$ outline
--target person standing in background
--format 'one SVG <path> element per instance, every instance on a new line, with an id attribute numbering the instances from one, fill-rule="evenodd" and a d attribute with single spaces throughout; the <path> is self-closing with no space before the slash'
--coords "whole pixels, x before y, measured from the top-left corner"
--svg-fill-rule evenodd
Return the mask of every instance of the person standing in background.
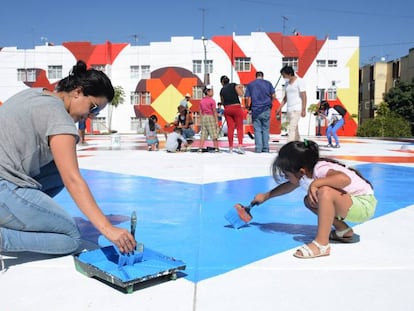
<path id="1" fill-rule="evenodd" d="M 201 126 L 201 137 L 200 141 L 199 152 L 202 152 L 203 150 L 205 140 L 210 136 L 213 142 L 215 152 L 220 152 L 218 144 L 218 120 L 216 108 L 216 103 L 213 97 L 214 93 L 212 85 L 205 85 L 203 92 L 205 96 L 201 99 L 200 104 Z"/>
<path id="2" fill-rule="evenodd" d="M 275 91 L 272 85 L 269 81 L 265 80 L 263 72 L 259 71 L 256 74 L 256 79 L 249 83 L 246 88 L 245 96 L 247 99 L 247 106 L 251 111 L 254 130 L 255 150 L 256 153 L 269 152 L 269 142 L 270 120 L 270 115 L 272 106 L 272 102 L 275 97 Z"/>
<path id="3" fill-rule="evenodd" d="M 80 120 L 78 123 L 78 131 L 80 138 L 79 144 L 84 145 L 88 144 L 87 143 L 85 139 L 86 124 L 86 120 Z"/>
<path id="4" fill-rule="evenodd" d="M 237 129 L 238 146 L 237 153 L 244 154 L 243 145 L 243 109 L 242 109 L 239 97 L 244 95 L 243 87 L 241 84 L 231 83 L 227 76 L 223 75 L 220 79 L 222 86 L 220 93 L 221 102 L 224 107 L 224 116 L 226 120 L 228 129 L 228 136 L 229 150 L 230 154 L 233 150 L 234 138 L 234 130 Z"/>
<path id="5" fill-rule="evenodd" d="M 318 114 L 328 122 L 328 125 L 326 129 L 326 134 L 328 142 L 327 147 L 336 148 L 340 148 L 339 138 L 338 137 L 337 132 L 340 128 L 344 126 L 344 119 L 341 115 L 335 108 L 331 107 L 327 101 L 322 101 L 320 105 L 320 110 L 319 108 Z M 335 141 L 335 145 L 332 144 L 332 136 Z"/>
<path id="6" fill-rule="evenodd" d="M 279 114 L 282 108 L 286 103 L 287 107 L 288 133 L 288 141 L 300 141 L 299 126 L 298 126 L 300 117 L 305 117 L 306 115 L 307 98 L 306 93 L 306 86 L 304 80 L 296 76 L 292 67 L 290 66 L 285 66 L 279 71 L 285 81 L 285 94 L 280 106 L 275 114 Z"/>

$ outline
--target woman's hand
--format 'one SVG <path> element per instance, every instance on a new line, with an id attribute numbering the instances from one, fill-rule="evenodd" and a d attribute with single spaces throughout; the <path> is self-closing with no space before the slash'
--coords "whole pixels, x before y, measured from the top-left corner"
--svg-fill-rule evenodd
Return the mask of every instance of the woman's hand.
<path id="1" fill-rule="evenodd" d="M 128 230 L 122 228 L 114 227 L 116 226 L 111 226 L 111 227 L 103 232 L 102 232 L 105 236 L 107 238 L 114 244 L 117 246 L 121 253 L 126 253 L 133 252 L 136 246 L 136 242 L 134 238 Z"/>

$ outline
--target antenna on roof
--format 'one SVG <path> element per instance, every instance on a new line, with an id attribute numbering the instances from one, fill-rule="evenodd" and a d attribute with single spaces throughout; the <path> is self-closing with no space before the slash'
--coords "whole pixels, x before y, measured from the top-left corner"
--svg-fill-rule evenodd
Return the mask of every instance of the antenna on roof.
<path id="1" fill-rule="evenodd" d="M 289 19 L 285 16 L 282 16 L 283 33 L 284 35 L 285 33 L 286 27 L 286 23 L 288 20 Z"/>

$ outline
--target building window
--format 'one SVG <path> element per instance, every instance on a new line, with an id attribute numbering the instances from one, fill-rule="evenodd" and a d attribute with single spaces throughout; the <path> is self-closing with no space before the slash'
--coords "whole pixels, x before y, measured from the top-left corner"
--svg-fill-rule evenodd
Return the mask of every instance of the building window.
<path id="1" fill-rule="evenodd" d="M 202 72 L 202 61 L 200 60 L 193 60 L 193 73 L 196 74 L 201 74 Z"/>
<path id="2" fill-rule="evenodd" d="M 317 67 L 326 67 L 326 60 L 317 60 L 316 63 L 317 61 L 316 65 L 317 63 Z"/>
<path id="3" fill-rule="evenodd" d="M 336 88 L 329 88 L 327 91 L 327 100 L 336 100 L 337 98 L 337 92 Z"/>
<path id="4" fill-rule="evenodd" d="M 299 71 L 298 70 L 298 58 L 296 57 L 283 57 L 282 62 L 282 67 L 288 66 L 292 67 L 295 72 Z"/>
<path id="5" fill-rule="evenodd" d="M 20 81 L 26 81 L 26 69 L 17 69 L 17 80 Z"/>
<path id="6" fill-rule="evenodd" d="M 137 65 L 134 65 L 130 66 L 130 78 L 133 79 L 138 79 L 139 77 L 139 66 Z"/>
<path id="7" fill-rule="evenodd" d="M 27 82 L 35 82 L 36 80 L 36 69 L 32 69 L 28 68 L 30 69 L 17 69 L 17 79 L 18 81 Z"/>
<path id="8" fill-rule="evenodd" d="M 102 64 L 94 64 L 90 66 L 92 67 L 90 68 L 101 71 L 105 73 L 106 71 L 106 65 Z"/>
<path id="9" fill-rule="evenodd" d="M 141 78 L 144 79 L 149 79 L 151 76 L 150 65 L 142 65 L 141 68 Z"/>
<path id="10" fill-rule="evenodd" d="M 337 67 L 337 60 L 328 60 L 328 67 Z"/>
<path id="11" fill-rule="evenodd" d="M 202 99 L 203 97 L 203 86 L 194 86 L 192 89 L 192 96 L 193 94 L 192 98 L 196 100 Z"/>
<path id="12" fill-rule="evenodd" d="M 56 79 L 62 79 L 62 66 L 55 66 L 51 65 L 53 66 L 48 66 L 48 78 L 49 80 Z"/>
<path id="13" fill-rule="evenodd" d="M 206 73 L 210 74 L 213 73 L 213 60 L 206 60 L 205 64 L 206 68 Z"/>
<path id="14" fill-rule="evenodd" d="M 150 92 L 131 92 L 130 98 L 132 106 L 133 105 L 151 105 L 151 96 Z"/>
<path id="15" fill-rule="evenodd" d="M 130 97 L 130 98 L 131 105 L 138 105 L 139 103 L 139 97 L 137 93 L 138 92 L 131 92 Z"/>
<path id="16" fill-rule="evenodd" d="M 251 58 L 247 57 L 242 57 L 238 58 L 235 58 L 235 70 L 239 72 L 247 72 L 251 71 Z"/>

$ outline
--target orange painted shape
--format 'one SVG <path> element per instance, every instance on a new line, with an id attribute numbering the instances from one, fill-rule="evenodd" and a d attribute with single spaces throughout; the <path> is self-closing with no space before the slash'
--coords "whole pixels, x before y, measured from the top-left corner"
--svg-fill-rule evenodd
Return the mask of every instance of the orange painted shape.
<path id="1" fill-rule="evenodd" d="M 177 88 L 178 88 L 178 84 L 177 82 L 181 80 L 181 77 L 179 73 L 173 68 L 168 68 L 164 74 L 160 77 L 160 79 L 166 87 L 170 85 L 172 85 Z"/>
<path id="2" fill-rule="evenodd" d="M 25 85 L 31 88 L 45 88 L 51 91 L 53 91 L 55 88 L 56 83 L 50 83 L 45 70 L 41 69 L 36 69 L 36 81 L 34 82 L 24 82 Z"/>
<path id="3" fill-rule="evenodd" d="M 193 86 L 200 85 L 202 85 L 203 84 L 199 78 L 194 76 L 195 77 L 183 78 L 178 81 L 177 89 L 183 94 L 183 99 L 185 95 L 187 93 L 189 93 L 192 97 L 193 87 Z M 192 104 L 193 101 L 194 100 L 190 100 Z"/>
<path id="4" fill-rule="evenodd" d="M 339 155 L 335 155 L 335 158 L 338 159 L 356 161 L 375 163 L 414 163 L 414 157 L 408 157 L 400 156 L 402 157 L 394 156 L 353 156 Z"/>
<path id="5" fill-rule="evenodd" d="M 147 118 L 151 115 L 155 113 L 155 110 L 149 105 L 134 105 L 134 111 L 137 118 Z"/>
<path id="6" fill-rule="evenodd" d="M 146 80 L 146 83 L 147 91 L 151 93 L 151 102 L 152 102 L 157 98 L 160 96 L 167 86 L 168 85 L 164 85 L 163 81 L 159 79 L 148 79 L 150 80 Z"/>
<path id="7" fill-rule="evenodd" d="M 93 45 L 89 42 L 66 42 L 62 44 L 64 46 L 74 55 L 77 60 L 84 60 L 89 68 L 92 65 L 101 65 L 112 64 L 121 51 L 129 44 L 125 43 L 120 43 L 114 44 L 108 41 L 103 44 Z"/>
<path id="8" fill-rule="evenodd" d="M 301 78 L 304 76 L 309 68 L 315 60 L 316 56 L 319 52 L 326 40 L 317 40 L 316 36 L 284 36 L 280 33 L 267 33 L 268 36 L 282 54 L 286 57 L 299 57 L 299 61 L 301 65 L 299 68 L 298 74 Z"/>
<path id="9" fill-rule="evenodd" d="M 232 36 L 214 36 L 211 41 L 215 42 L 225 52 L 231 63 L 234 67 L 235 58 L 242 57 L 246 57 L 246 55 L 243 51 L 234 40 Z M 247 72 L 237 72 L 241 84 L 247 84 L 255 79 L 256 72 L 256 68 L 251 64 L 251 70 Z"/>

